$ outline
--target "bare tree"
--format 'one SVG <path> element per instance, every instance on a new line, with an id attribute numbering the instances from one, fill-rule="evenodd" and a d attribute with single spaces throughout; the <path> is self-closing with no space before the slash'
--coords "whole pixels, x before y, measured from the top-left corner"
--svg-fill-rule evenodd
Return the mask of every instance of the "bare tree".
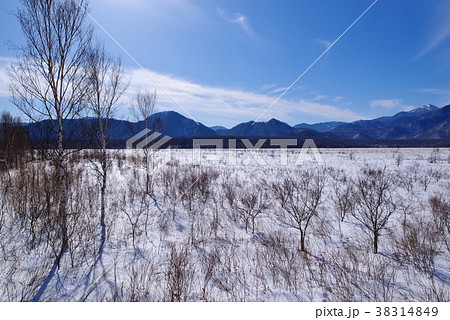
<path id="1" fill-rule="evenodd" d="M 361 223 L 364 228 L 368 230 L 372 237 L 372 241 L 373 253 L 378 253 L 378 242 L 381 232 L 385 228 L 390 217 L 396 209 L 392 194 L 392 181 L 385 167 L 382 169 L 364 169 L 357 179 L 355 189 L 355 209 L 352 213 L 353 217 Z"/>
<path id="2" fill-rule="evenodd" d="M 136 95 L 136 105 L 134 110 L 134 114 L 136 118 L 144 122 L 146 129 L 149 129 L 150 121 L 150 117 L 155 113 L 156 109 L 157 98 L 156 91 L 152 92 L 145 91 L 143 92 L 139 91 Z"/>
<path id="3" fill-rule="evenodd" d="M 26 153 L 28 145 L 28 138 L 24 128 L 20 122 L 20 118 L 14 117 L 9 112 L 3 112 L 0 116 L 0 165 L 3 163 L 7 170 L 13 166 L 17 167 L 18 163 L 23 159 Z"/>
<path id="4" fill-rule="evenodd" d="M 103 46 L 97 46 L 92 48 L 89 54 L 88 69 L 88 82 L 90 86 L 90 92 L 87 103 L 90 110 L 93 114 L 96 122 L 94 132 L 96 132 L 100 146 L 100 153 L 99 158 L 100 166 L 95 166 L 96 171 L 100 182 L 100 210 L 101 240 L 99 254 L 101 256 L 106 236 L 105 216 L 106 214 L 106 191 L 108 179 L 108 173 L 110 166 L 111 159 L 109 159 L 107 151 L 107 145 L 111 138 L 109 133 L 110 125 L 110 120 L 115 112 L 118 105 L 118 101 L 127 87 L 123 79 L 123 69 L 119 59 L 116 60 L 108 56 Z"/>
<path id="5" fill-rule="evenodd" d="M 249 226 L 251 222 L 251 230 L 253 234 L 255 231 L 255 219 L 265 210 L 270 207 L 269 206 L 267 195 L 262 188 L 256 185 L 247 188 L 239 195 L 237 200 L 234 205 L 240 217 L 244 220 L 246 232 L 248 232 Z"/>
<path id="6" fill-rule="evenodd" d="M 144 121 L 144 129 L 150 130 L 150 127 L 153 131 L 157 130 L 158 124 L 156 123 L 150 123 L 151 119 L 151 116 L 155 113 L 156 109 L 157 96 L 156 91 L 152 92 L 146 91 L 139 91 L 135 96 L 136 104 L 133 110 L 134 116 L 138 121 Z M 143 162 L 145 167 L 147 171 L 146 182 L 146 192 L 149 193 L 152 191 L 152 182 L 150 168 L 153 161 L 153 149 L 149 150 L 149 148 L 144 148 L 144 157 Z M 148 139 L 149 133 L 143 137 Z"/>
<path id="7" fill-rule="evenodd" d="M 60 226 L 60 234 L 61 248 L 56 257 L 55 264 L 59 266 L 60 261 L 68 246 L 69 239 L 67 229 L 68 214 L 67 210 L 68 192 L 65 170 L 66 166 L 65 161 L 69 152 L 66 139 L 68 126 L 70 121 L 80 116 L 87 93 L 86 71 L 87 53 L 90 47 L 92 36 L 92 28 L 86 25 L 86 18 L 87 2 L 83 0 L 77 2 L 68 0 L 22 0 L 22 6 L 16 13 L 25 38 L 25 44 L 17 48 L 19 55 L 18 60 L 12 64 L 9 70 L 9 74 L 11 81 L 10 89 L 12 96 L 12 102 L 32 121 L 44 126 L 46 130 L 52 134 L 56 142 L 49 145 L 53 150 L 53 162 L 58 176 L 59 190 L 59 208 L 58 219 Z"/>
<path id="8" fill-rule="evenodd" d="M 340 172 L 336 175 L 333 187 L 335 196 L 334 201 L 335 207 L 338 213 L 340 223 L 343 222 L 347 214 L 352 211 L 354 206 L 353 191 L 353 181 L 349 178 L 347 176 L 345 172 Z"/>
<path id="9" fill-rule="evenodd" d="M 273 195 L 279 202 L 283 211 L 277 213 L 277 217 L 281 223 L 300 231 L 300 241 L 301 251 L 306 251 L 305 244 L 306 232 L 312 218 L 317 215 L 319 206 L 323 201 L 323 191 L 325 184 L 325 174 L 317 169 L 316 171 L 301 171 L 298 177 L 288 176 L 283 181 L 272 184 Z"/>

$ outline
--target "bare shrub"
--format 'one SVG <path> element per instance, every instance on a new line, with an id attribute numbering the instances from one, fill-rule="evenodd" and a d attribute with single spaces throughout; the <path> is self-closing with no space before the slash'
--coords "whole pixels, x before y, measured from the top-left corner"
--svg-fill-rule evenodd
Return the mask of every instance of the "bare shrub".
<path id="1" fill-rule="evenodd" d="M 128 280 L 124 288 L 124 296 L 126 297 L 126 301 L 135 302 L 144 302 L 157 301 L 159 297 L 156 284 L 160 282 L 159 269 L 157 264 L 156 257 L 152 257 L 152 259 L 140 259 L 131 264 L 131 269 L 128 270 Z"/>
<path id="2" fill-rule="evenodd" d="M 3 112 L 0 116 L 0 169 L 4 169 L 8 170 L 11 168 L 17 168 L 20 163 L 26 160 L 29 149 L 29 143 L 25 128 L 21 126 L 21 121 L 19 117 L 13 117 L 9 112 Z"/>
<path id="3" fill-rule="evenodd" d="M 189 211 L 192 211 L 194 202 L 199 201 L 203 203 L 209 198 L 211 191 L 211 185 L 213 181 L 217 178 L 219 174 L 214 169 L 206 170 L 198 168 L 191 166 L 186 166 L 181 171 L 181 176 L 180 181 L 178 185 L 178 198 L 182 201 L 187 204 Z"/>
<path id="4" fill-rule="evenodd" d="M 430 280 L 420 279 L 421 280 L 416 279 L 410 282 L 414 283 L 415 282 L 419 288 L 416 293 L 411 299 L 413 301 L 418 301 L 416 300 L 431 302 L 448 302 L 450 299 L 450 295 L 446 284 L 439 281 L 434 278 Z"/>
<path id="5" fill-rule="evenodd" d="M 300 251 L 306 251 L 305 242 L 307 229 L 312 218 L 318 214 L 318 210 L 323 201 L 323 191 L 325 184 L 325 176 L 323 172 L 317 170 L 313 171 L 300 171 L 297 177 L 290 176 L 286 177 L 281 181 L 273 183 L 272 188 L 274 198 L 278 200 L 282 210 L 275 212 L 277 219 L 284 225 L 299 230 L 300 234 Z"/>
<path id="6" fill-rule="evenodd" d="M 433 148 L 433 149 L 428 159 L 429 163 L 433 163 L 432 164 L 440 162 L 440 152 L 439 148 Z"/>
<path id="7" fill-rule="evenodd" d="M 430 172 L 430 174 L 434 179 L 436 183 L 438 183 L 444 175 L 444 173 L 440 170 L 437 169 L 437 170 L 430 169 L 429 174 Z"/>
<path id="8" fill-rule="evenodd" d="M 236 245 L 218 246 L 220 260 L 218 264 L 218 268 L 217 273 L 219 276 L 213 278 L 214 287 L 218 289 L 220 293 L 225 294 L 226 300 L 237 301 L 243 301 L 245 297 L 240 296 L 239 290 L 240 286 L 239 265 L 238 252 L 238 248 Z M 229 239 L 231 245 L 235 239 Z"/>
<path id="9" fill-rule="evenodd" d="M 385 167 L 382 169 L 364 169 L 362 173 L 358 176 L 355 187 L 355 195 L 356 203 L 355 210 L 352 215 L 356 220 L 360 222 L 365 229 L 371 234 L 373 253 L 378 253 L 378 241 L 382 231 L 386 226 L 390 217 L 397 207 L 394 201 L 392 193 L 392 181 Z"/>
<path id="10" fill-rule="evenodd" d="M 401 163 L 403 162 L 404 158 L 403 154 L 401 152 L 397 152 L 397 153 L 395 157 L 395 162 L 398 168 L 399 166 L 400 168 Z"/>
<path id="11" fill-rule="evenodd" d="M 433 223 L 437 232 L 440 234 L 440 237 L 445 244 L 448 252 L 450 252 L 449 233 L 450 235 L 450 221 L 449 217 L 450 207 L 450 203 L 441 195 L 436 195 L 429 198 L 429 204 L 431 208 L 431 211 L 433 219 Z"/>
<path id="12" fill-rule="evenodd" d="M 430 183 L 432 182 L 433 178 L 434 170 L 431 168 L 422 173 L 419 178 L 419 181 L 422 185 L 424 189 L 424 191 L 427 191 L 427 189 Z"/>
<path id="13" fill-rule="evenodd" d="M 185 246 L 178 248 L 175 246 L 171 246 L 165 273 L 166 283 L 166 289 L 164 293 L 164 300 L 167 301 L 176 302 L 187 301 L 189 297 L 191 288 L 193 284 L 193 280 L 194 270 L 190 254 L 187 247 Z"/>
<path id="14" fill-rule="evenodd" d="M 383 261 L 383 257 L 379 256 L 368 256 L 353 246 L 349 246 L 338 252 L 330 252 L 325 256 L 317 260 L 319 271 L 310 270 L 318 286 L 322 288 L 327 301 L 374 301 L 389 302 L 394 300 L 396 296 L 396 287 L 394 281 L 396 273 L 395 269 L 388 261 Z"/>
<path id="15" fill-rule="evenodd" d="M 67 222 L 67 233 L 70 240 L 67 247 L 70 258 L 72 268 L 81 266 L 84 262 L 82 257 L 86 257 L 89 253 L 93 255 L 96 247 L 91 241 L 96 238 L 97 230 L 94 226 L 94 222 L 93 218 L 97 216 L 97 212 L 90 211 L 89 203 L 94 200 L 98 200 L 98 192 L 88 193 L 94 190 L 93 186 L 89 184 L 84 172 L 84 168 L 75 165 L 71 163 L 73 165 L 68 167 L 68 172 L 66 173 L 68 190 L 69 190 L 67 211 L 69 214 Z"/>
<path id="16" fill-rule="evenodd" d="M 300 286 L 305 279 L 301 272 L 305 270 L 302 257 L 294 240 L 290 238 L 286 235 L 278 232 L 274 232 L 268 234 L 263 243 L 263 248 L 259 250 L 263 265 L 269 272 L 268 276 L 272 283 L 271 284 L 274 289 L 285 290 L 291 292 L 297 292 L 300 288 Z"/>
<path id="17" fill-rule="evenodd" d="M 177 192 L 178 193 L 178 197 L 181 201 L 187 205 L 189 211 L 192 211 L 193 207 L 193 203 L 198 193 L 197 187 L 199 183 L 200 176 L 198 172 L 192 167 L 184 167 L 184 170 L 181 171 L 181 175 L 180 181 Z"/>
<path id="18" fill-rule="evenodd" d="M 13 251 L 8 251 L 8 257 L 10 264 L 4 263 L 0 263 L 2 271 L 0 274 L 2 277 L 2 286 L 0 290 L 1 301 L 18 302 L 25 302 L 31 300 L 38 290 L 46 275 L 46 271 L 50 265 L 50 261 L 48 260 L 37 263 L 28 267 L 22 267 L 28 262 L 27 258 L 33 259 L 33 256 L 25 255 L 23 253 L 12 255 Z M 52 296 L 55 300 L 58 297 Z"/>
<path id="19" fill-rule="evenodd" d="M 218 265 L 220 262 L 219 249 L 216 247 L 214 247 L 208 252 L 204 250 L 200 251 L 199 259 L 200 265 L 199 270 L 201 275 L 200 280 L 201 300 L 210 301 L 214 299 L 214 297 L 211 297 L 211 292 L 214 287 L 214 280 L 217 275 Z"/>
<path id="20" fill-rule="evenodd" d="M 354 208 L 354 191 L 353 182 L 344 172 L 340 172 L 335 178 L 333 186 L 335 198 L 334 196 L 334 202 L 337 213 L 340 221 L 344 221 L 345 217 L 353 212 Z"/>
<path id="21" fill-rule="evenodd" d="M 195 212 L 190 212 L 189 219 L 190 228 L 189 231 L 189 243 L 194 247 L 199 245 L 205 242 L 210 237 L 213 232 L 212 228 L 214 223 L 212 220 L 211 216 L 207 215 L 200 215 L 193 213 Z M 203 211 L 200 207 L 199 212 Z"/>
<path id="22" fill-rule="evenodd" d="M 231 209 L 232 210 L 228 210 L 230 219 L 233 223 L 237 223 L 238 222 L 238 218 L 236 214 L 235 210 L 233 210 L 236 201 L 237 195 L 236 189 L 240 187 L 240 182 L 236 181 L 232 184 L 228 182 L 223 182 L 221 185 L 222 193 L 224 194 L 226 201 Z"/>
<path id="23" fill-rule="evenodd" d="M 264 211 L 269 208 L 269 201 L 268 196 L 264 189 L 257 183 L 245 186 L 243 192 L 238 195 L 237 201 L 233 203 L 233 207 L 235 208 L 238 213 L 239 217 L 243 220 L 245 224 L 245 229 L 247 233 L 250 226 L 252 231 L 250 232 L 255 233 L 255 219 Z"/>
<path id="24" fill-rule="evenodd" d="M 137 241 L 140 236 L 145 233 L 146 235 L 148 228 L 148 224 L 150 212 L 150 201 L 146 194 L 140 197 L 139 202 L 134 210 L 130 210 L 123 208 L 122 211 L 126 216 L 131 228 L 131 235 L 133 247 L 136 249 Z"/>
<path id="25" fill-rule="evenodd" d="M 416 162 L 414 163 L 408 167 L 408 171 L 411 173 L 413 181 L 416 182 L 418 181 L 420 172 L 423 170 L 423 166 L 420 163 Z"/>
<path id="26" fill-rule="evenodd" d="M 162 197 L 165 202 L 169 201 L 171 206 L 169 208 L 172 212 L 172 219 L 175 219 L 176 214 L 175 212 L 175 208 L 179 199 L 178 193 L 181 176 L 181 171 L 177 163 L 169 163 L 161 172 L 159 177 L 160 189 L 161 194 L 162 192 Z"/>
<path id="27" fill-rule="evenodd" d="M 421 271 L 416 269 L 412 269 L 404 273 L 405 277 L 405 281 L 409 284 L 409 286 L 414 289 L 402 292 L 402 297 L 404 300 L 413 301 L 436 302 L 448 302 L 450 298 L 450 293 L 448 290 L 448 285 L 444 279 L 440 279 L 436 277 L 432 277 L 428 274 L 426 274 Z"/>
<path id="28" fill-rule="evenodd" d="M 12 211 L 24 232 L 24 236 L 26 240 L 30 250 L 44 243 L 51 246 L 57 256 L 58 252 L 58 229 L 61 227 L 59 223 L 57 204 L 59 200 L 58 185 L 58 177 L 51 171 L 46 168 L 46 162 L 42 163 L 31 163 L 18 170 L 12 177 L 10 193 L 8 201 L 12 207 Z"/>
<path id="29" fill-rule="evenodd" d="M 426 220 L 420 217 L 416 217 L 415 219 L 410 219 L 410 221 L 404 225 L 402 234 L 398 240 L 397 238 L 397 248 L 404 260 L 419 270 L 425 273 L 431 277 L 433 276 L 435 269 L 435 258 L 440 253 L 439 246 L 439 236 L 432 222 Z"/>
<path id="30" fill-rule="evenodd" d="M 6 213 L 8 210 L 8 199 L 7 201 L 8 190 L 10 187 L 10 182 L 8 178 L 8 175 L 3 173 L 4 172 L 0 172 L 0 236 L 2 232 L 2 230 L 6 222 Z"/>
<path id="31" fill-rule="evenodd" d="M 415 180 L 414 173 L 408 167 L 408 170 L 404 171 L 397 171 L 396 174 L 397 185 L 403 188 L 407 191 L 408 194 L 411 194 L 413 192 L 415 184 Z"/>

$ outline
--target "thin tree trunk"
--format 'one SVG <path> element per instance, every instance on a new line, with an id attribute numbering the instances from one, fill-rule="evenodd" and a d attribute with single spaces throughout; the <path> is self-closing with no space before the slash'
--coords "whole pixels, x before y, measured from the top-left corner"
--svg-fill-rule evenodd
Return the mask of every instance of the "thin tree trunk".
<path id="1" fill-rule="evenodd" d="M 306 252 L 305 247 L 305 234 L 301 229 L 300 231 L 300 238 L 301 250 L 302 252 Z"/>
<path id="2" fill-rule="evenodd" d="M 107 176 L 107 165 L 105 141 L 103 141 L 103 147 L 101 160 L 102 174 L 101 199 L 101 214 L 100 216 L 101 234 L 99 252 L 99 257 L 101 257 L 106 239 L 106 226 L 105 222 L 106 210 L 106 198 Z"/>
<path id="3" fill-rule="evenodd" d="M 150 151 L 148 148 L 148 146 L 144 146 L 147 148 L 145 149 L 144 149 L 146 169 L 146 193 L 149 194 L 151 193 L 151 181 L 150 168 L 152 167 L 153 163 L 152 164 L 153 158 L 152 160 L 152 155 L 149 156 Z M 148 123 L 149 119 L 147 117 L 145 120 L 145 129 L 149 129 L 148 127 Z M 148 132 L 145 136 L 146 140 L 147 139 L 149 135 Z"/>
<path id="4" fill-rule="evenodd" d="M 149 192 L 147 193 L 153 193 L 153 179 L 152 175 L 154 167 L 154 151 L 151 151 L 150 158 L 150 166 L 147 170 L 147 179 L 149 188 Z"/>
<path id="5" fill-rule="evenodd" d="M 58 135 L 57 166 L 57 170 L 59 177 L 59 190 L 60 194 L 59 209 L 59 216 L 61 227 L 61 239 L 62 241 L 61 248 L 56 261 L 59 269 L 61 259 L 64 254 L 65 250 L 67 249 L 69 240 L 68 241 L 67 218 L 67 186 L 65 173 L 63 151 L 64 153 L 63 144 L 63 136 L 62 123 L 63 122 L 59 121 Z"/>
<path id="6" fill-rule="evenodd" d="M 373 253 L 376 254 L 378 253 L 378 233 L 376 232 L 374 232 L 373 237 Z"/>
<path id="7" fill-rule="evenodd" d="M 252 234 L 256 233 L 255 232 L 255 218 L 252 218 Z"/>

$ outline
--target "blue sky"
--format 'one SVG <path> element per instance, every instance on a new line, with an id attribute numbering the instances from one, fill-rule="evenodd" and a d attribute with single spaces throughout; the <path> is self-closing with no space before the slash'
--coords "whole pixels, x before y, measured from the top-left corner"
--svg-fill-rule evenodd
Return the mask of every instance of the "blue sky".
<path id="1" fill-rule="evenodd" d="M 91 14 L 146 70 L 141 69 L 96 25 L 96 34 L 113 56 L 121 56 L 130 84 L 118 116 L 128 117 L 133 96 L 139 89 L 158 90 L 158 111 L 174 110 L 205 124 L 231 127 L 240 122 L 257 119 L 292 82 L 363 12 L 372 4 L 375 0 L 284 0 L 278 1 L 232 0 L 90 0 Z M 292 125 L 303 122 L 311 123 L 334 120 L 349 121 L 392 114 L 430 103 L 440 107 L 450 103 L 450 1 L 446 0 L 379 0 L 305 75 L 259 120 L 266 121 L 274 117 Z M 8 49 L 7 39 L 20 44 L 22 38 L 18 24 L 10 12 L 19 5 L 19 1 L 2 1 L 0 6 L 0 109 L 18 113 L 8 100 L 7 78 L 3 71 L 16 53 Z M 156 80 L 164 90 L 157 86 L 152 78 Z"/>

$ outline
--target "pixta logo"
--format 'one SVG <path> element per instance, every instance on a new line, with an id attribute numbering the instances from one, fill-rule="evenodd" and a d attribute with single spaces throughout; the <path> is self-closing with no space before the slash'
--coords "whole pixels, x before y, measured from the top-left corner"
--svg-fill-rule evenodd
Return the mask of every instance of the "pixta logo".
<path id="1" fill-rule="evenodd" d="M 170 147 L 164 149 L 160 149 L 173 138 L 172 137 L 166 136 L 161 137 L 162 134 L 158 132 L 152 132 L 150 129 L 146 128 L 126 141 L 126 149 L 135 150 L 127 155 L 138 165 L 142 165 L 146 167 L 147 171 L 152 172 L 167 164 L 171 159 L 171 151 Z M 164 151 L 162 157 L 155 158 L 158 151 Z"/>

